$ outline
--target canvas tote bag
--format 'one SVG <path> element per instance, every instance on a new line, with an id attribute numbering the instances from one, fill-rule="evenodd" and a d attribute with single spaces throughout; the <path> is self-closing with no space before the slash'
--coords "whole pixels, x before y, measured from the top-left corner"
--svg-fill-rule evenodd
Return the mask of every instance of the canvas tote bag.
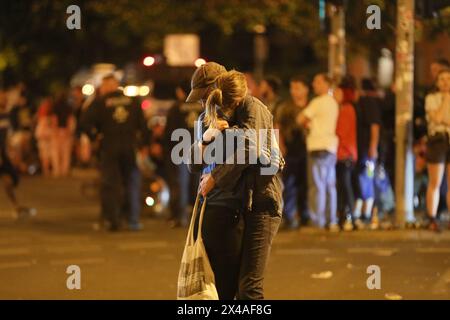
<path id="1" fill-rule="evenodd" d="M 197 239 L 194 239 L 194 227 L 198 211 L 198 207 L 200 199 L 200 195 L 198 193 L 195 203 L 188 232 L 179 272 L 178 280 L 177 299 L 180 300 L 218 300 L 218 294 L 216 289 L 214 276 L 203 242 L 201 231 L 206 202 L 206 197 L 204 200 L 201 207 L 198 226 Z"/>

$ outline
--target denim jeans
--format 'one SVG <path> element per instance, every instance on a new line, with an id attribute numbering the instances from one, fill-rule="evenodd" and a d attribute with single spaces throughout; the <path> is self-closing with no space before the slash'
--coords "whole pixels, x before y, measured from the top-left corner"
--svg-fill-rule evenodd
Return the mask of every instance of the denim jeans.
<path id="1" fill-rule="evenodd" d="M 264 291 L 263 289 L 264 275 L 274 237 L 278 230 L 282 218 L 275 212 L 269 211 L 245 212 L 244 217 L 245 225 L 239 279 L 238 300 L 260 300 L 264 299 Z"/>
<path id="2" fill-rule="evenodd" d="M 309 169 L 309 196 L 310 212 L 311 218 L 316 225 L 322 228 L 326 226 L 327 222 L 331 224 L 337 223 L 337 213 L 336 176 L 336 155 L 327 151 L 317 151 L 309 153 L 308 163 Z M 328 212 L 328 220 L 327 217 L 327 210 Z"/>

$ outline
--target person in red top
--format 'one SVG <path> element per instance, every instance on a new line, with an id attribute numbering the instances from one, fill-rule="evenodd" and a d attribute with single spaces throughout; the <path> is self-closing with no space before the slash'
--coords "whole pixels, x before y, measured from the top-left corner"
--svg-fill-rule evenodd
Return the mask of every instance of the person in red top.
<path id="1" fill-rule="evenodd" d="M 351 79 L 344 79 L 342 83 L 334 91 L 334 96 L 340 106 L 336 130 L 336 134 L 339 140 L 337 155 L 337 163 L 336 167 L 337 181 L 338 214 L 341 227 L 346 231 L 350 231 L 354 229 L 353 221 L 354 193 L 352 185 L 352 179 L 353 169 L 357 159 L 357 140 L 356 113 L 353 104 L 355 97 L 355 91 Z"/>

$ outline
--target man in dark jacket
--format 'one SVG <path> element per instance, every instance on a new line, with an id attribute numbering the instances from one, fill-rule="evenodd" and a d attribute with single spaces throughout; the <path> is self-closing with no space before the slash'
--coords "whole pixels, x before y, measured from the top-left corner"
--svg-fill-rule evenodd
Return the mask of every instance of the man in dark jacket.
<path id="1" fill-rule="evenodd" d="M 82 116 L 81 123 L 81 130 L 87 133 L 91 133 L 94 126 L 98 133 L 102 135 L 100 152 L 101 168 L 101 197 L 102 215 L 110 222 L 109 231 L 115 231 L 119 230 L 121 208 L 127 203 L 128 214 L 127 218 L 129 229 L 135 231 L 140 229 L 139 217 L 141 208 L 140 195 L 140 173 L 137 167 L 135 155 L 136 148 L 140 148 L 144 157 L 147 152 L 145 146 L 149 139 L 149 131 L 142 110 L 139 105 L 134 99 L 125 96 L 118 88 L 119 82 L 112 74 L 103 79 L 111 89 L 108 93 L 93 103 Z M 121 202 L 121 186 L 125 192 L 125 199 Z"/>

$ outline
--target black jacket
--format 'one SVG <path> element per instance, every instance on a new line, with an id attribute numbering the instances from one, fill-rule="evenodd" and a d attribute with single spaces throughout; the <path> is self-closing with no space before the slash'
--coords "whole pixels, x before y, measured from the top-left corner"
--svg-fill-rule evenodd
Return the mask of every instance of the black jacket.
<path id="1" fill-rule="evenodd" d="M 80 127 L 83 132 L 91 133 L 92 128 L 96 128 L 97 132 L 103 136 L 101 146 L 103 150 L 131 150 L 148 143 L 150 135 L 142 110 L 136 100 L 125 96 L 119 91 L 117 91 L 95 100 L 93 104 L 82 114 Z"/>

